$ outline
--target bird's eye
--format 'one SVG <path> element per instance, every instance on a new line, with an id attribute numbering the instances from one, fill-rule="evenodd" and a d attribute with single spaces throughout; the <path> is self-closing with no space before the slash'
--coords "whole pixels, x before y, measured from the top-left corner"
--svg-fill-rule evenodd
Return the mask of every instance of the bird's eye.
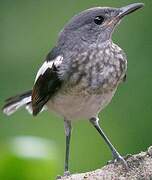
<path id="1" fill-rule="evenodd" d="M 94 20 L 94 21 L 97 25 L 101 25 L 103 23 L 104 19 L 104 17 L 102 16 L 96 16 Z"/>

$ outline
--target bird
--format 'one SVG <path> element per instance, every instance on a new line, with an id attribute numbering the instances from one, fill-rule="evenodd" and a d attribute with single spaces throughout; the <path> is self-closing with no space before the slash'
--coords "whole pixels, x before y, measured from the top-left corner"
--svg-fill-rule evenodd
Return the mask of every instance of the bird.
<path id="1" fill-rule="evenodd" d="M 99 114 L 111 101 L 120 83 L 125 82 L 127 70 L 127 58 L 123 49 L 122 49 L 112 41 L 112 35 L 116 27 L 125 16 L 143 7 L 144 3 L 134 3 L 119 8 L 107 7 L 95 7 L 82 11 L 71 18 L 60 32 L 56 44 L 47 55 L 42 65 L 39 69 L 36 76 L 33 87 L 31 89 L 20 94 L 7 99 L 2 109 L 6 115 L 10 115 L 17 111 L 19 108 L 24 107 L 34 116 L 45 110 L 52 111 L 61 116 L 64 121 L 66 150 L 65 151 L 64 175 L 70 175 L 69 166 L 70 142 L 71 138 L 72 122 L 80 119 L 84 119 L 90 122 L 104 140 L 111 152 L 114 160 L 121 162 L 124 167 L 128 168 L 127 162 L 125 160 L 119 153 L 110 141 L 101 127 L 99 123 Z"/>

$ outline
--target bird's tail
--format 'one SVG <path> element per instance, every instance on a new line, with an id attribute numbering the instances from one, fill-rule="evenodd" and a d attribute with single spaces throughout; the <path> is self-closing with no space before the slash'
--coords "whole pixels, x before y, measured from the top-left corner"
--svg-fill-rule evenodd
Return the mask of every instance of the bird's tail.
<path id="1" fill-rule="evenodd" d="M 31 102 L 31 97 L 32 91 L 30 90 L 28 91 L 27 91 L 21 94 L 11 97 L 7 99 L 6 98 L 5 104 L 2 109 L 3 111 L 6 115 L 10 115 L 17 111 L 20 107 L 25 106 L 27 110 L 31 113 L 32 113 Z"/>

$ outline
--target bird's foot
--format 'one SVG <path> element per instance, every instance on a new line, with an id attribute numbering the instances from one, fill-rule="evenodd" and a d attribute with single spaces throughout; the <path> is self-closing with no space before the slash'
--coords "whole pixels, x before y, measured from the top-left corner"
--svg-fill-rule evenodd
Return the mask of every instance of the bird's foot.
<path id="1" fill-rule="evenodd" d="M 57 175 L 56 180 L 58 180 L 62 178 L 62 176 L 61 175 Z"/>
<path id="2" fill-rule="evenodd" d="M 129 171 L 129 169 L 128 165 L 126 161 L 119 153 L 115 152 L 113 154 L 113 160 L 107 162 L 109 163 L 106 164 L 117 163 L 115 162 L 120 162 L 126 170 L 127 171 Z"/>
<path id="3" fill-rule="evenodd" d="M 70 172 L 69 171 L 65 171 L 64 174 L 64 176 L 69 176 L 70 174 Z"/>
<path id="4" fill-rule="evenodd" d="M 61 177 L 65 177 L 70 176 L 70 172 L 69 171 L 65 171 L 63 176 L 59 175 L 56 177 L 57 180 L 63 178 Z"/>

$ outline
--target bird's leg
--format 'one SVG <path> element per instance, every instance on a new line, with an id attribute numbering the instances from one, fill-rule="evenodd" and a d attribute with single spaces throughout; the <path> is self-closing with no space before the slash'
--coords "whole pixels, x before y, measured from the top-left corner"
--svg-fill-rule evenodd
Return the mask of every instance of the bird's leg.
<path id="1" fill-rule="evenodd" d="M 99 124 L 99 119 L 98 117 L 94 117 L 90 119 L 90 121 L 102 137 L 110 149 L 112 153 L 112 155 L 114 159 L 115 160 L 120 161 L 122 162 L 124 167 L 128 170 L 128 166 L 126 161 L 124 159 L 118 152 L 115 148 L 111 143 L 110 141 L 105 134 L 101 128 Z"/>
<path id="2" fill-rule="evenodd" d="M 65 162 L 64 171 L 64 175 L 69 175 L 70 174 L 69 169 L 69 155 L 70 145 L 71 131 L 72 127 L 71 129 L 71 122 L 66 120 L 64 120 L 64 124 L 66 137 L 66 147 Z"/>

